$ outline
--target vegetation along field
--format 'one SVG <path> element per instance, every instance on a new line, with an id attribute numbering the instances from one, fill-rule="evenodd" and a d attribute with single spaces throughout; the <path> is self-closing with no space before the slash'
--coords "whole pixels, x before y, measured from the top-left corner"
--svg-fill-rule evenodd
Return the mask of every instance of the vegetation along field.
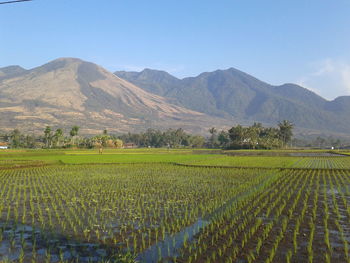
<path id="1" fill-rule="evenodd" d="M 251 150 L 247 156 L 226 155 L 213 151 L 132 149 L 128 150 L 110 150 L 98 155 L 95 151 L 48 151 L 40 150 L 24 151 L 18 150 L 0 152 L 0 262 L 205 262 L 350 262 L 350 157 L 316 152 L 291 154 L 255 155 Z"/>

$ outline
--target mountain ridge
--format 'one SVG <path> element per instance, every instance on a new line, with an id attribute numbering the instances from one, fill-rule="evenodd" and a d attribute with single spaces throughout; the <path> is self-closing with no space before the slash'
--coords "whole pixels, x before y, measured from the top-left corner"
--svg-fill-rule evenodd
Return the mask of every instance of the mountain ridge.
<path id="1" fill-rule="evenodd" d="M 205 134 L 209 127 L 227 128 L 237 124 L 247 125 L 257 122 L 273 126 L 284 118 L 292 121 L 298 130 L 338 134 L 350 132 L 350 96 L 341 96 L 330 102 L 313 92 L 295 84 L 289 83 L 277 86 L 271 85 L 235 68 L 202 73 L 197 76 L 179 79 L 164 71 L 146 69 L 140 72 L 130 72 L 124 71 L 112 73 L 100 66 L 77 58 L 59 58 L 37 67 L 28 70 L 18 66 L 0 67 L 0 129 L 7 131 L 16 128 L 38 132 L 42 130 L 45 125 L 68 128 L 74 125 L 81 126 L 83 132 L 89 134 L 97 133 L 106 128 L 113 132 L 130 132 L 154 128 L 161 129 L 181 127 L 188 131 Z"/>
<path id="2" fill-rule="evenodd" d="M 190 77 L 179 79 L 165 72 L 147 69 L 147 75 L 144 71 L 138 72 L 115 72 L 115 74 L 120 76 L 146 90 L 173 100 L 178 105 L 211 115 L 225 118 L 231 117 L 252 122 L 256 121 L 273 124 L 283 119 L 289 119 L 297 126 L 302 128 L 338 132 L 350 132 L 350 124 L 345 123 L 350 120 L 348 115 L 343 113 L 350 111 L 350 107 L 345 102 L 340 106 L 340 100 L 329 101 L 323 98 L 314 92 L 292 83 L 287 83 L 275 86 L 262 81 L 246 73 L 234 68 L 230 68 L 225 70 L 219 70 L 201 73 L 195 77 Z M 171 89 L 163 80 L 166 76 L 167 83 L 171 79 Z M 339 111 L 335 112 L 337 108 L 342 108 L 344 112 Z"/>
<path id="3" fill-rule="evenodd" d="M 5 78 L 12 77 L 16 75 L 20 74 L 26 71 L 27 70 L 18 65 L 11 65 L 6 67 L 0 68 L 0 80 Z"/>
<path id="4" fill-rule="evenodd" d="M 118 132 L 134 131 L 145 128 L 180 127 L 199 132 L 206 128 L 206 122 L 219 124 L 224 122 L 201 113 L 172 104 L 166 99 L 155 94 L 149 93 L 93 63 L 74 58 L 59 58 L 43 65 L 0 80 L 0 99 L 1 127 L 25 129 L 29 127 L 36 131 L 43 129 L 44 125 L 69 127 L 75 125 L 81 126 L 83 132 L 90 133 L 95 133 L 107 128 L 111 131 Z"/>

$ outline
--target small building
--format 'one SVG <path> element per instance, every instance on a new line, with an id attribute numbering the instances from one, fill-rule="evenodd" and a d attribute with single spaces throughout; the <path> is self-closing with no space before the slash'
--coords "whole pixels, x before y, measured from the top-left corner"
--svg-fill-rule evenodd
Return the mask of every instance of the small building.
<path id="1" fill-rule="evenodd" d="M 137 147 L 135 143 L 124 143 L 123 146 L 124 149 L 128 149 L 137 148 Z"/>
<path id="2" fill-rule="evenodd" d="M 0 149 L 8 149 L 9 147 L 8 143 L 4 142 L 0 142 Z"/>

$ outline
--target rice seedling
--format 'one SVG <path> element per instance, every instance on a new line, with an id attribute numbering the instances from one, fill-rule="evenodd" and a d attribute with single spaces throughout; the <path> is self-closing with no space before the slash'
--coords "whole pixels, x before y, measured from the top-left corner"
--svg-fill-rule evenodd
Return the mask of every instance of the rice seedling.
<path id="1" fill-rule="evenodd" d="M 9 245 L 8 255 L 0 255 L 0 261 L 5 261 L 18 249 L 17 262 L 50 262 L 55 259 L 70 262 L 75 258 L 88 258 L 92 262 L 112 262 L 113 255 L 125 254 L 127 250 L 131 256 L 125 260 L 134 260 L 135 254 L 142 263 L 148 252 L 160 261 L 185 262 L 236 262 L 241 260 L 251 262 L 330 262 L 334 258 L 340 258 L 345 262 L 349 262 L 348 233 L 350 218 L 350 166 L 347 158 L 327 157 L 300 158 L 296 157 L 216 157 L 175 158 L 174 163 L 195 164 L 194 168 L 171 164 L 168 157 L 158 157 L 163 161 L 151 164 L 144 163 L 99 165 L 100 164 L 56 165 L 0 170 L 0 241 Z M 341 249 L 335 251 L 332 247 L 332 239 L 343 245 Z M 90 246 L 94 248 L 88 254 L 83 250 Z M 233 166 L 241 168 L 225 168 L 220 166 Z M 324 253 L 318 253 L 318 249 L 322 249 Z"/>

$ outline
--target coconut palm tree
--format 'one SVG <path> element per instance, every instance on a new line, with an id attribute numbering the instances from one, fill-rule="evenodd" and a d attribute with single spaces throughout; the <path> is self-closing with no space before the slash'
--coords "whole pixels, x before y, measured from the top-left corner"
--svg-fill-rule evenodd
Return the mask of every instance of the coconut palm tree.
<path id="1" fill-rule="evenodd" d="M 279 136 L 283 143 L 283 146 L 286 146 L 288 142 L 290 142 L 292 138 L 293 134 L 293 130 L 294 124 L 287 120 L 283 120 L 283 121 L 278 123 L 279 129 Z"/>

